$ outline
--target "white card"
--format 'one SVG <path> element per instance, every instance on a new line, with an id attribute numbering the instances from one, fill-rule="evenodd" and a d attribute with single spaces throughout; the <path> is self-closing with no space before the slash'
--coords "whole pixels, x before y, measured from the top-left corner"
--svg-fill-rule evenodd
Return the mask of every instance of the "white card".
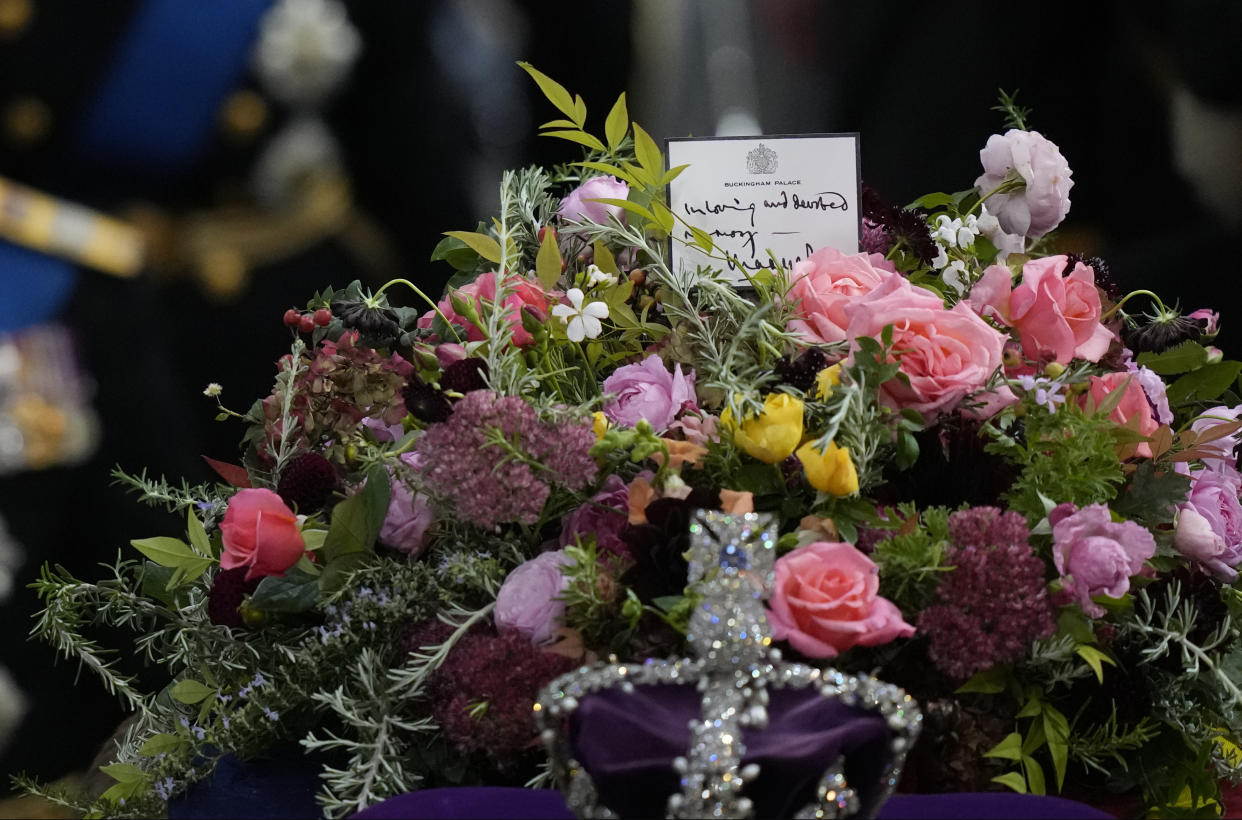
<path id="1" fill-rule="evenodd" d="M 740 267 L 752 272 L 772 265 L 772 256 L 786 269 L 823 247 L 832 245 L 845 253 L 857 253 L 860 227 L 859 202 L 860 195 L 858 133 L 729 138 L 668 139 L 666 145 L 669 166 L 690 165 L 670 185 L 670 206 L 677 217 L 709 234 L 719 250 L 737 259 L 729 262 L 711 258 L 698 249 L 676 239 L 692 240 L 690 232 L 681 224 L 675 225 L 671 261 L 673 271 L 693 270 L 700 265 L 722 268 L 739 284 L 746 281 Z"/>

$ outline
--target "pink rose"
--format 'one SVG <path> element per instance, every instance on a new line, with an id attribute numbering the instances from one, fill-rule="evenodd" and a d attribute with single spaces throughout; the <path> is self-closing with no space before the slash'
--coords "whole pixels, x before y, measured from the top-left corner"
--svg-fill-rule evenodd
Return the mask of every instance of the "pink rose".
<path id="1" fill-rule="evenodd" d="M 498 592 L 493 613 L 493 619 L 498 630 L 516 632 L 526 637 L 537 647 L 554 643 L 556 630 L 563 625 L 565 602 L 559 597 L 569 584 L 560 567 L 570 562 L 562 550 L 543 553 L 512 570 Z"/>
<path id="2" fill-rule="evenodd" d="M 1206 456 L 1200 458 L 1205 468 L 1212 470 L 1238 466 L 1235 451 L 1242 442 L 1242 432 L 1236 431 L 1234 433 L 1201 443 L 1198 447 L 1214 451 L 1218 455 Z M 1201 436 L 1216 427 L 1236 421 L 1242 413 L 1242 404 L 1232 407 L 1218 406 L 1205 411 L 1191 423 L 1191 432 Z"/>
<path id="3" fill-rule="evenodd" d="M 1207 337 L 1214 337 L 1219 331 L 1219 313 L 1209 309 L 1201 308 L 1187 314 L 1187 318 L 1195 320 L 1201 323 L 1203 335 Z"/>
<path id="4" fill-rule="evenodd" d="M 305 551 L 305 544 L 295 514 L 276 493 L 267 489 L 254 488 L 240 490 L 229 501 L 221 526 L 223 549 L 220 561 L 221 568 L 226 570 L 249 566 L 246 579 L 282 574 L 299 560 Z"/>
<path id="5" fill-rule="evenodd" d="M 1011 293 L 1009 307 L 1009 323 L 1019 331 L 1024 352 L 1031 359 L 1049 355 L 1063 365 L 1075 357 L 1095 362 L 1106 353 L 1114 334 L 1101 324 L 1101 302 L 1095 286 L 1093 269 L 1079 261 L 1067 277 L 1062 276 L 1068 261 L 1066 256 L 1059 255 L 1028 261 L 1023 267 L 1021 284 Z"/>
<path id="6" fill-rule="evenodd" d="M 878 567 L 849 543 L 815 542 L 794 550 L 776 560 L 774 586 L 767 615 L 775 638 L 788 640 L 793 647 L 808 657 L 831 658 L 854 646 L 874 646 L 914 634 L 914 627 L 904 622 L 901 613 L 894 604 L 878 595 Z"/>
<path id="7" fill-rule="evenodd" d="M 1112 522 L 1107 505 L 1094 504 L 1072 512 L 1072 505 L 1061 505 L 1049 516 L 1054 536 L 1053 557 L 1055 567 L 1061 575 L 1065 590 L 1076 597 L 1085 613 L 1093 617 L 1103 616 L 1107 610 L 1091 600 L 1092 596 L 1101 595 L 1119 598 L 1129 590 L 1129 577 L 1140 572 L 1145 561 L 1154 555 L 1156 547 L 1152 533 L 1134 522 Z"/>
<path id="8" fill-rule="evenodd" d="M 610 225 L 610 215 L 625 223 L 625 211 L 622 207 L 589 201 L 595 199 L 613 199 L 624 200 L 628 198 L 629 189 L 626 183 L 611 176 L 596 176 L 587 180 L 562 200 L 558 213 L 559 218 L 569 222 L 578 222 L 587 221 L 603 225 Z"/>
<path id="9" fill-rule="evenodd" d="M 536 281 L 513 274 L 506 280 L 508 291 L 503 303 L 506 307 L 504 318 L 512 330 L 513 343 L 522 348 L 533 342 L 533 337 L 522 325 L 520 311 L 528 305 L 546 314 L 549 306 L 549 298 Z M 493 303 L 496 295 L 496 273 L 490 272 L 479 275 L 473 282 L 456 289 L 458 295 L 473 302 L 476 311 L 482 311 L 481 300 Z M 466 327 L 468 341 L 480 341 L 486 338 L 483 329 L 455 313 L 450 300 L 447 296 L 438 303 L 439 309 L 451 323 Z M 420 317 L 417 323 L 419 328 L 430 328 L 436 315 L 433 310 Z"/>
<path id="10" fill-rule="evenodd" d="M 974 312 L 982 317 L 995 319 L 1005 325 L 1009 325 L 1010 299 L 1012 288 L 1012 275 L 1008 266 L 995 264 L 988 267 L 982 276 L 972 287 L 967 300 Z"/>
<path id="11" fill-rule="evenodd" d="M 1239 502 L 1239 493 L 1242 489 L 1242 476 L 1232 467 L 1226 465 L 1217 469 L 1201 470 L 1192 477 L 1191 491 L 1185 503 L 1180 505 L 1174 537 L 1174 546 L 1187 557 L 1200 563 L 1225 583 L 1231 583 L 1239 576 L 1235 568 L 1242 562 L 1242 506 Z"/>
<path id="12" fill-rule="evenodd" d="M 1154 417 L 1152 405 L 1138 380 L 1132 374 L 1125 372 L 1111 372 L 1101 376 L 1090 376 L 1089 381 L 1089 395 L 1095 406 L 1099 406 L 1109 394 L 1125 385 L 1123 397 L 1110 413 L 1109 418 L 1118 424 L 1129 426 L 1142 435 L 1149 436 L 1161 426 Z M 1137 444 L 1135 454 L 1144 458 L 1152 458 L 1152 452 L 1149 443 L 1144 441 Z"/>
<path id="13" fill-rule="evenodd" d="M 789 329 L 800 334 L 811 343 L 831 343 L 845 340 L 848 321 L 844 308 L 851 300 L 871 292 L 887 278 L 897 275 L 894 266 L 878 254 L 842 254 L 837 248 L 827 247 L 814 252 L 809 258 L 794 263 L 791 276 L 792 282 L 787 298 L 794 303 L 799 317 L 789 322 Z"/>
<path id="14" fill-rule="evenodd" d="M 604 413 L 612 422 L 632 427 L 645 418 L 659 434 L 665 432 L 676 416 L 688 402 L 692 406 L 696 398 L 694 388 L 694 372 L 684 375 L 678 362 L 671 373 L 657 354 L 651 354 L 640 363 L 622 366 L 603 381 L 603 392 L 616 394 L 604 407 Z"/>
<path id="15" fill-rule="evenodd" d="M 893 325 L 892 352 L 909 382 L 894 378 L 883 385 L 881 394 L 886 403 L 897 408 L 910 407 L 930 417 L 949 409 L 969 393 L 982 387 L 1001 365 L 1005 337 L 973 312 L 967 303 L 959 303 L 947 310 L 938 296 L 912 285 L 901 276 L 892 276 L 867 295 L 858 298 L 846 307 L 848 339 L 869 336 L 879 339 L 885 325 Z"/>
<path id="16" fill-rule="evenodd" d="M 974 183 L 981 196 L 986 196 L 1014 173 L 1025 183 L 1024 187 L 1011 193 L 995 193 L 987 199 L 988 209 L 994 214 L 1005 232 L 1033 238 L 1040 237 L 1053 229 L 1064 219 L 1070 208 L 1068 193 L 1073 184 L 1070 167 L 1056 145 L 1037 132 L 1011 129 L 1004 135 L 991 135 L 979 155 L 984 172 Z"/>
<path id="17" fill-rule="evenodd" d="M 378 536 L 383 543 L 413 557 L 418 555 L 425 545 L 428 532 L 435 519 L 434 511 L 427 497 L 412 490 L 399 472 L 392 472 L 391 477 L 391 491 L 388 509 Z M 411 452 L 400 455 L 401 462 L 417 473 L 421 466 L 421 455 Z"/>

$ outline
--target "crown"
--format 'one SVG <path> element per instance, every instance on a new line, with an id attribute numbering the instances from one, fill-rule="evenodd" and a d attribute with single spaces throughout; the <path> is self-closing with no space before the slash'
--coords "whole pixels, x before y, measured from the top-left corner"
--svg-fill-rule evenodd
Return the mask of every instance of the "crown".
<path id="1" fill-rule="evenodd" d="M 778 164 L 777 152 L 761 143 L 756 147 L 747 153 L 747 172 L 754 174 L 770 174 L 776 171 Z"/>
<path id="2" fill-rule="evenodd" d="M 800 663 L 784 663 L 772 644 L 763 603 L 772 582 L 777 532 L 769 516 L 698 511 L 690 526 L 689 583 L 702 596 L 691 617 L 686 640 L 697 657 L 623 664 L 614 661 L 586 666 L 555 679 L 542 690 L 534 708 L 554 776 L 564 789 L 569 806 L 579 817 L 722 817 L 781 816 L 835 818 L 872 815 L 895 788 L 907 751 L 917 737 L 922 718 L 915 701 L 897 686 Z"/>

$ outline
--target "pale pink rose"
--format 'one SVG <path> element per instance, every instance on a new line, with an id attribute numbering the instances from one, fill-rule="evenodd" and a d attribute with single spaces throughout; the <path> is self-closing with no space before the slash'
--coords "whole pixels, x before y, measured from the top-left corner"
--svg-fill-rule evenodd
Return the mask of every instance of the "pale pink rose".
<path id="1" fill-rule="evenodd" d="M 241 489 L 230 499 L 220 526 L 223 548 L 220 560 L 220 567 L 225 570 L 248 566 L 246 581 L 258 577 L 281 575 L 298 561 L 305 552 L 305 543 L 299 527 L 296 515 L 275 492 L 266 488 Z"/>
<path id="2" fill-rule="evenodd" d="M 696 399 L 693 370 L 687 376 L 682 372 L 680 363 L 676 363 L 673 371 L 669 371 L 658 355 L 651 354 L 640 363 L 620 367 L 603 381 L 603 390 L 616 396 L 605 405 L 603 412 L 612 422 L 632 427 L 645 418 L 658 433 L 665 432 L 676 416 L 688 404 L 692 406 Z"/>
<path id="3" fill-rule="evenodd" d="M 1089 395 L 1095 406 L 1099 406 L 1113 391 L 1124 388 L 1125 392 L 1120 401 L 1109 415 L 1110 419 L 1120 425 L 1133 424 L 1132 418 L 1137 420 L 1137 432 L 1148 437 L 1159 428 L 1160 424 L 1154 417 L 1152 406 L 1140 383 L 1132 374 L 1124 372 L 1111 372 L 1101 376 L 1089 376 Z M 1144 441 L 1137 444 L 1135 452 L 1139 457 L 1152 458 L 1152 452 L 1149 443 Z"/>
<path id="4" fill-rule="evenodd" d="M 990 326 L 962 302 L 947 310 L 938 296 L 912 285 L 901 276 L 892 276 L 867 295 L 858 298 L 845 308 L 848 318 L 847 337 L 853 339 L 864 336 L 880 338 L 885 325 L 893 325 L 892 350 L 909 382 L 894 378 L 882 386 L 881 398 L 895 408 L 912 408 L 930 418 L 949 410 L 966 395 L 981 388 L 1001 365 L 1005 336 Z"/>
<path id="5" fill-rule="evenodd" d="M 506 280 L 508 292 L 504 301 L 505 306 L 504 319 L 512 330 L 513 343 L 522 348 L 533 342 L 533 336 L 522 326 L 520 310 L 531 306 L 546 315 L 549 307 L 549 298 L 536 281 L 523 276 L 513 275 Z M 473 302 L 475 309 L 482 316 L 481 300 L 494 303 L 496 294 L 496 273 L 491 272 L 480 275 L 472 282 L 457 289 L 457 293 L 463 298 Z M 468 341 L 480 341 L 486 338 L 481 328 L 455 313 L 450 300 L 447 296 L 437 304 L 440 310 L 451 323 L 465 327 Z M 419 318 L 417 325 L 421 328 L 430 328 L 436 315 L 434 311 L 430 311 Z"/>
<path id="6" fill-rule="evenodd" d="M 702 446 L 719 441 L 718 428 L 719 417 L 708 413 L 696 414 L 690 413 L 673 422 L 669 426 L 669 432 L 680 431 L 685 441 Z"/>
<path id="7" fill-rule="evenodd" d="M 1012 288 L 1012 275 L 1008 266 L 996 264 L 988 267 L 981 278 L 973 285 L 967 300 L 974 312 L 982 317 L 995 319 L 1005 325 L 1009 325 L 1010 299 Z"/>
<path id="8" fill-rule="evenodd" d="M 893 265 L 878 254 L 843 254 L 837 248 L 826 247 L 795 263 L 791 273 L 792 284 L 786 298 L 796 305 L 798 318 L 789 322 L 789 330 L 800 334 L 811 343 L 831 343 L 845 340 L 848 320 L 844 307 L 854 299 L 871 292 L 888 278 L 898 276 Z"/>
<path id="9" fill-rule="evenodd" d="M 1216 454 L 1200 458 L 1205 468 L 1212 469 L 1238 466 L 1235 451 L 1242 442 L 1242 432 L 1235 432 L 1198 445 L 1205 449 L 1209 448 Z M 1233 407 L 1217 406 L 1205 411 L 1192 422 L 1190 430 L 1197 435 L 1201 435 L 1215 427 L 1236 421 L 1242 413 L 1242 404 Z"/>
<path id="10" fill-rule="evenodd" d="M 1025 188 L 1011 193 L 997 193 L 987 198 L 987 208 L 996 216 L 1004 232 L 1034 238 L 1042 236 L 1060 224 L 1070 209 L 1069 191 L 1073 184 L 1070 167 L 1056 145 L 1037 132 L 1012 129 L 1002 135 L 991 135 L 979 155 L 984 172 L 974 183 L 981 196 L 989 194 L 1014 171 L 1025 183 Z"/>
<path id="11" fill-rule="evenodd" d="M 1084 612 L 1093 617 L 1102 617 L 1107 610 L 1090 599 L 1094 596 L 1103 594 L 1118 599 L 1128 591 L 1130 577 L 1141 572 L 1145 561 L 1154 555 L 1156 547 L 1152 533 L 1134 522 L 1112 522 L 1107 505 L 1093 504 L 1071 513 L 1064 504 L 1050 515 L 1054 540 L 1053 553 L 1054 565 L 1061 575 L 1065 590 L 1077 598 Z"/>
<path id="12" fill-rule="evenodd" d="M 622 207 L 587 200 L 600 199 L 611 199 L 624 200 L 628 198 L 629 189 L 626 183 L 611 176 L 596 176 L 587 180 L 562 200 L 558 213 L 561 219 L 570 222 L 588 221 L 603 225 L 610 225 L 610 215 L 625 223 L 625 211 Z"/>
<path id="13" fill-rule="evenodd" d="M 413 490 L 400 474 L 393 472 L 391 476 L 391 490 L 389 506 L 378 536 L 381 542 L 412 557 L 419 555 L 425 545 L 430 528 L 435 519 L 433 507 L 427 497 Z M 411 452 L 400 455 L 400 460 L 416 474 L 421 468 L 421 455 Z"/>
<path id="14" fill-rule="evenodd" d="M 878 568 L 869 558 L 846 542 L 815 542 L 794 550 L 776 560 L 773 589 L 767 614 L 774 638 L 786 640 L 801 653 L 812 658 L 832 658 L 854 646 L 874 646 L 914 635 L 914 627 L 904 621 L 901 613 L 893 603 L 878 595 Z"/>
<path id="15" fill-rule="evenodd" d="M 1218 469 L 1197 471 L 1192 477 L 1191 489 L 1186 501 L 1179 508 L 1173 545 L 1187 557 L 1200 563 L 1222 581 L 1230 584 L 1239 577 L 1236 568 L 1242 561 L 1242 505 L 1239 501 L 1239 493 L 1242 489 L 1242 477 L 1234 467 L 1224 466 Z"/>
<path id="16" fill-rule="evenodd" d="M 554 642 L 556 630 L 562 626 L 566 603 L 560 597 L 569 584 L 560 567 L 571 562 L 562 550 L 543 553 L 512 570 L 498 592 L 492 618 L 499 631 L 514 631 L 526 637 L 536 646 L 544 646 Z"/>
<path id="17" fill-rule="evenodd" d="M 1021 283 L 1011 293 L 1009 307 L 1009 321 L 1019 332 L 1024 352 L 1031 359 L 1049 356 L 1063 365 L 1075 357 L 1096 363 L 1106 352 L 1115 335 L 1100 323 L 1102 309 L 1098 291 L 1094 285 L 1094 270 L 1080 261 L 1067 276 L 1063 276 L 1068 261 L 1065 255 L 1057 255 L 1028 261 L 1023 267 Z"/>

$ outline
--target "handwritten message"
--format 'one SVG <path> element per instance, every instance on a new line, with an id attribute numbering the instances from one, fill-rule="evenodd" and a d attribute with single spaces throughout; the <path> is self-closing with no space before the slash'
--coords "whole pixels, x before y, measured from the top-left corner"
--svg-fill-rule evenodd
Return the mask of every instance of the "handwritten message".
<path id="1" fill-rule="evenodd" d="M 669 139 L 666 148 L 670 166 L 689 165 L 670 185 L 670 206 L 677 217 L 707 233 L 728 261 L 711 258 L 698 249 L 679 242 L 672 243 L 672 270 L 693 270 L 700 265 L 725 269 L 738 284 L 746 281 L 743 271 L 755 271 L 778 263 L 787 268 L 822 247 L 833 246 L 845 252 L 857 252 L 859 236 L 859 185 L 858 134 L 842 134 L 733 138 Z M 679 223 L 674 232 L 689 243 L 692 233 Z"/>

